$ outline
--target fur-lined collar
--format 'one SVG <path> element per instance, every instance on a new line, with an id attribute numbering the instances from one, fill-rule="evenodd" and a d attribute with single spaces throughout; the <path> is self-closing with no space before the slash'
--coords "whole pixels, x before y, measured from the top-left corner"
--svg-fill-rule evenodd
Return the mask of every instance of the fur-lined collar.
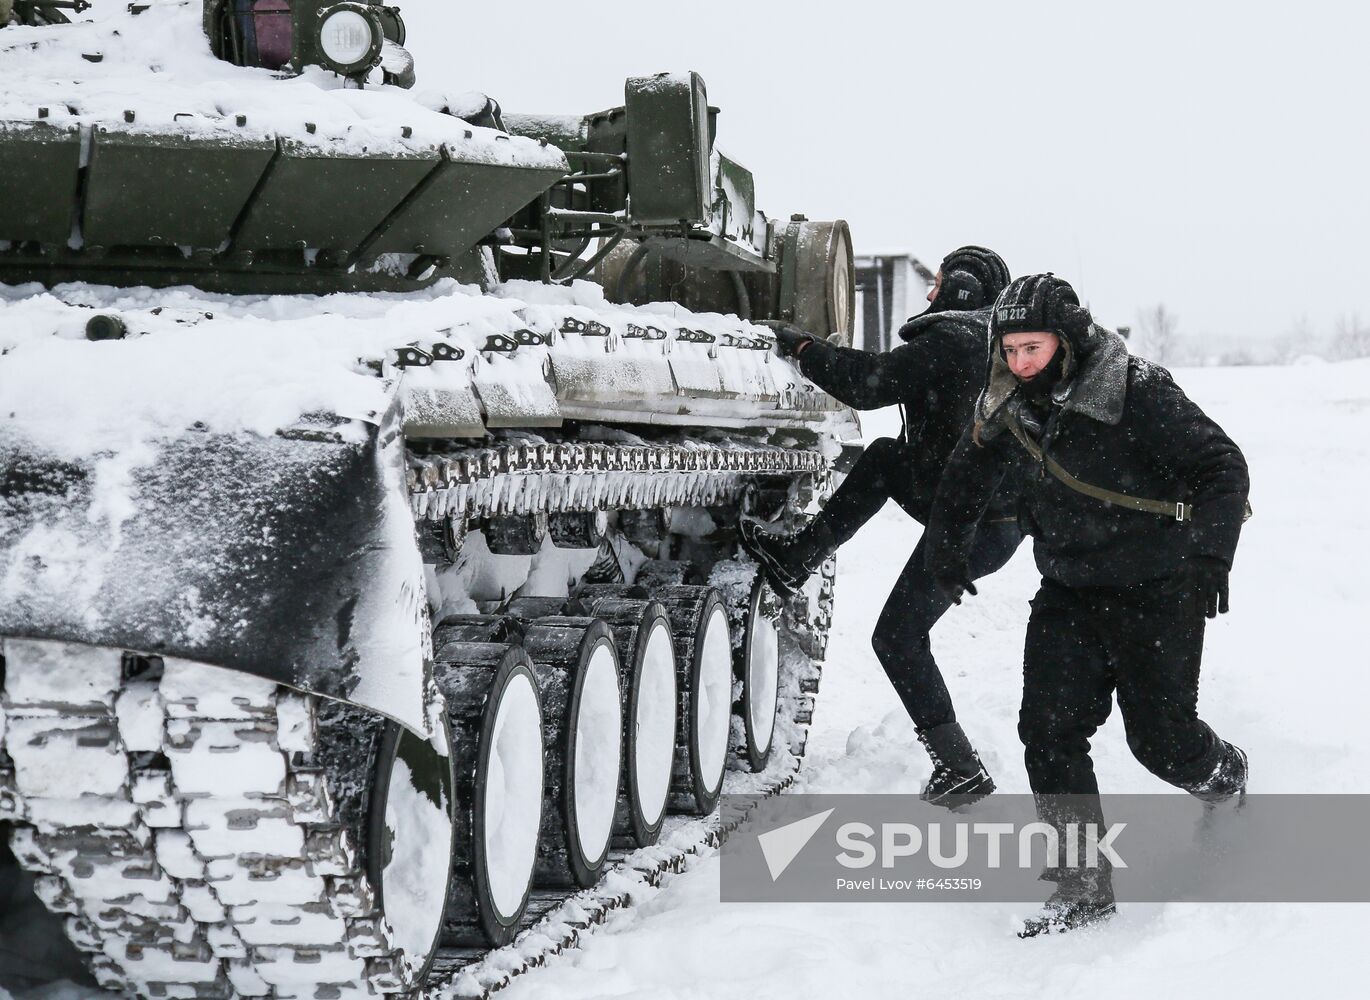
<path id="1" fill-rule="evenodd" d="M 940 323 L 948 323 L 979 331 L 986 328 L 990 311 L 987 307 L 979 310 L 969 311 L 955 310 L 927 311 L 908 320 L 899 330 L 899 336 L 906 344 Z"/>
<path id="2" fill-rule="evenodd" d="M 1083 361 L 1077 374 L 1054 392 L 1053 397 L 1064 411 L 1075 411 L 1107 425 L 1116 425 L 1122 418 L 1125 401 L 1130 356 L 1125 341 L 1117 334 L 1096 325 L 1097 345 Z M 985 387 L 977 402 L 975 417 L 978 422 L 984 423 L 999 415 L 1020 384 L 995 346 L 992 342 L 989 349 L 989 369 Z"/>

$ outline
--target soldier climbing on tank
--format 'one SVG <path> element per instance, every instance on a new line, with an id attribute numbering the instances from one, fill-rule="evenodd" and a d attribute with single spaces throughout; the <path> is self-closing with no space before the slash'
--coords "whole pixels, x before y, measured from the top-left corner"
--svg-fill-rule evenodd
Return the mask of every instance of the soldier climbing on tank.
<path id="1" fill-rule="evenodd" d="M 1110 713 L 1115 689 L 1132 754 L 1155 775 L 1213 804 L 1244 793 L 1248 756 L 1198 719 L 1197 694 L 1205 620 L 1228 610 L 1228 576 L 1247 508 L 1248 472 L 1241 450 L 1175 383 L 1166 370 L 1130 355 L 1121 337 L 1096 325 L 1068 283 L 1047 273 L 1016 279 L 1000 296 L 991 317 L 986 385 L 975 408 L 975 419 L 946 466 L 926 534 L 930 572 L 957 604 L 963 591 L 974 594 L 977 523 L 994 502 L 997 484 L 1011 465 L 1029 458 L 1019 506 L 1043 579 L 1028 622 L 1019 731 L 1039 816 L 1066 837 L 1104 827 L 1089 742 Z M 1115 910 L 1110 867 L 1101 853 L 1098 864 L 1049 869 L 1057 885 L 1042 914 L 1027 921 L 1021 937 L 1069 929 L 1109 917 Z"/>
<path id="2" fill-rule="evenodd" d="M 898 404 L 904 418 L 900 436 L 872 441 L 820 514 L 791 540 L 782 540 L 744 519 L 740 538 L 782 597 L 792 593 L 892 498 L 912 517 L 925 525 L 944 465 L 969 422 L 983 382 L 983 357 L 991 304 L 1009 281 L 1009 271 L 999 255 L 981 247 L 966 245 L 943 259 L 926 310 L 900 328 L 901 345 L 881 354 L 835 346 L 790 326 L 777 329 L 778 352 L 794 358 L 805 376 L 846 405 L 863 411 Z M 974 801 L 993 792 L 994 784 L 956 717 L 950 696 L 930 648 L 929 631 L 952 604 L 926 569 L 924 544 L 920 540 L 886 603 L 872 635 L 872 645 L 932 760 L 933 770 L 921 796 L 929 802 L 949 807 Z M 1013 511 L 1015 486 L 1006 481 L 990 505 L 970 559 L 971 574 L 977 579 L 995 572 L 1009 560 L 1022 539 Z"/>

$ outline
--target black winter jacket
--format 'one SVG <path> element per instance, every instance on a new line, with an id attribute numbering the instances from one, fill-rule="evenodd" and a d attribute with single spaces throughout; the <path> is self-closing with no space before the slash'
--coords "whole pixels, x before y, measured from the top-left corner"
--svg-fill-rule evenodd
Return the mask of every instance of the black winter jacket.
<path id="1" fill-rule="evenodd" d="M 1125 586 L 1179 575 L 1191 555 L 1213 556 L 1231 567 L 1243 519 L 1249 485 L 1247 465 L 1239 448 L 1175 383 L 1167 370 L 1130 355 L 1118 335 L 1096 328 L 1101 345 L 1082 361 L 1078 376 L 1056 392 L 1039 443 L 1043 451 L 1079 481 L 1129 496 L 1193 504 L 1194 514 L 1189 522 L 1106 503 L 1068 488 L 1031 457 L 1019 506 L 1024 532 L 1034 536 L 1034 555 L 1042 576 L 1069 586 Z M 1021 409 L 1012 376 L 995 352 L 976 416 L 982 422 L 979 444 L 967 431 L 950 460 L 929 521 L 929 566 L 937 572 L 963 567 L 981 510 L 985 510 L 1004 467 L 1024 460 L 1027 453 L 1010 428 Z"/>
<path id="2" fill-rule="evenodd" d="M 913 319 L 899 332 L 908 342 L 882 354 L 841 347 L 815 340 L 799 355 L 799 365 L 804 375 L 839 401 L 857 410 L 870 410 L 898 404 L 903 408 L 904 426 L 903 437 L 909 448 L 916 506 L 913 516 L 926 525 L 933 498 L 947 462 L 971 419 L 985 380 L 985 349 L 990 313 L 988 308 L 971 312 L 952 311 L 930 312 Z M 997 478 L 990 499 L 991 517 L 1012 514 L 1017 485 L 1011 475 L 1002 485 Z"/>

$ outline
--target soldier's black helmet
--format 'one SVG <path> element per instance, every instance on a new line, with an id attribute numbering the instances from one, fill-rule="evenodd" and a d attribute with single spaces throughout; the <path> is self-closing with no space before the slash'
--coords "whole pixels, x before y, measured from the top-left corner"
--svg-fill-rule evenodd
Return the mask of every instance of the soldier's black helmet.
<path id="1" fill-rule="evenodd" d="M 989 333 L 992 349 L 999 349 L 1002 338 L 1005 334 L 1043 331 L 1055 333 L 1066 341 L 1077 358 L 1085 356 L 1092 350 L 1098 337 L 1089 311 L 1080 304 L 1077 294 L 1069 283 L 1051 273 L 1021 276 L 1007 285 L 995 301 L 990 322 Z"/>
<path id="2" fill-rule="evenodd" d="M 940 265 L 943 281 L 935 303 L 939 311 L 952 310 L 976 310 L 991 305 L 1009 282 L 1010 273 L 1002 258 L 994 252 L 984 247 L 969 245 L 954 250 L 944 258 Z"/>

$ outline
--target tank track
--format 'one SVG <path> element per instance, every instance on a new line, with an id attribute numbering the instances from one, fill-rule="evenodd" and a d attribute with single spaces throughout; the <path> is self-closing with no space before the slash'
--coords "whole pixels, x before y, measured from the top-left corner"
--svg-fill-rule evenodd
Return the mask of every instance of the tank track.
<path id="1" fill-rule="evenodd" d="M 438 519 L 449 516 L 492 517 L 544 511 L 550 513 L 614 509 L 644 509 L 671 505 L 706 506 L 736 499 L 749 476 L 827 476 L 827 462 L 819 452 L 748 442 L 709 444 L 678 442 L 636 445 L 518 441 L 485 448 L 410 454 L 409 486 L 416 518 Z"/>
<path id="2" fill-rule="evenodd" d="M 37 689 L 3 690 L 0 736 L 23 733 L 34 752 L 0 756 L 0 821 L 12 822 L 11 846 L 47 909 L 63 916 L 66 931 L 104 988 L 146 996 L 211 1000 L 234 996 L 328 1000 L 418 993 L 373 898 L 351 832 L 323 769 L 314 763 L 318 699 L 240 674 L 168 659 L 159 678 L 154 662 L 116 650 L 45 643 L 44 681 Z M 826 493 L 827 463 L 815 452 L 749 444 L 549 444 L 518 441 L 489 448 L 411 455 L 410 485 L 416 519 L 711 504 L 737 500 L 750 477 L 810 475 L 815 492 Z M 627 855 L 617 852 L 597 887 L 577 892 L 535 892 L 518 939 L 501 950 L 442 949 L 422 992 L 484 997 L 577 943 L 583 934 L 720 842 L 742 817 L 670 820 L 659 844 Z M 782 654 L 778 733 L 790 746 L 763 774 L 729 772 L 723 790 L 763 797 L 784 791 L 804 751 L 832 609 L 834 565 L 830 559 L 810 597 L 798 597 L 784 610 L 796 643 Z M 6 639 L 7 654 L 40 655 L 38 649 Z"/>
<path id="3" fill-rule="evenodd" d="M 65 928 L 102 987 L 150 997 L 349 997 L 404 992 L 409 987 L 320 770 L 296 764 L 314 749 L 315 698 L 279 689 L 276 684 L 197 664 L 167 663 L 160 681 L 124 679 L 130 659 L 113 650 L 43 644 L 24 655 L 47 655 L 48 694 L 83 690 L 92 675 L 105 680 L 94 697 L 82 703 L 24 699 L 6 690 L 11 740 L 17 731 L 42 741 L 30 758 L 14 757 L 10 804 L 17 825 L 10 842 L 19 863 L 36 874 L 35 891 L 51 911 L 66 915 Z M 66 765 L 59 786 L 45 779 L 43 758 L 60 756 Z M 6 640 L 7 662 L 18 658 L 20 642 Z"/>

